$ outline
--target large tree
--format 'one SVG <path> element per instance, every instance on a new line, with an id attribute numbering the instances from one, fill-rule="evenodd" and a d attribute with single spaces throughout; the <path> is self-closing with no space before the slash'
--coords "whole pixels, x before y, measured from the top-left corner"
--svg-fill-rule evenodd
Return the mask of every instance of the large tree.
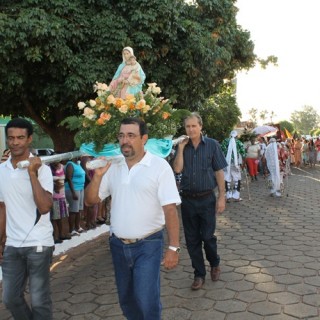
<path id="1" fill-rule="evenodd" d="M 203 133 L 220 141 L 229 136 L 231 131 L 234 127 L 235 123 L 239 121 L 241 114 L 240 110 L 237 105 L 236 98 L 233 92 L 232 88 L 226 88 L 223 92 L 217 94 L 206 100 L 206 102 L 200 107 L 198 111 L 202 115 L 203 123 Z"/>
<path id="2" fill-rule="evenodd" d="M 293 124 L 296 131 L 302 134 L 309 134 L 310 131 L 315 128 L 318 127 L 320 118 L 319 119 L 319 115 L 317 112 L 312 106 L 308 106 L 306 105 L 300 110 L 294 111 L 291 115 L 291 121 Z"/>
<path id="3" fill-rule="evenodd" d="M 294 127 L 293 123 L 286 120 L 282 120 L 284 121 L 280 121 L 279 123 L 281 130 L 287 129 L 290 132 L 288 133 L 293 133 L 294 131 Z"/>
<path id="4" fill-rule="evenodd" d="M 1 114 L 6 115 L 31 117 L 53 140 L 56 150 L 65 151 L 74 148 L 73 137 L 75 133 L 64 126 L 59 126 L 62 120 L 71 115 L 79 114 L 76 105 L 79 100 L 84 100 L 92 95 L 92 85 L 96 81 L 109 83 L 121 59 L 121 51 L 124 46 L 132 46 L 139 61 L 147 75 L 147 82 L 157 82 L 166 97 L 176 97 L 176 106 L 196 110 L 209 97 L 219 92 L 225 79 L 232 79 L 237 71 L 252 67 L 256 59 L 249 33 L 236 24 L 236 9 L 234 0 L 201 0 L 188 4 L 182 0 L 46 0 L 2 0 L 0 6 L 0 92 Z"/>

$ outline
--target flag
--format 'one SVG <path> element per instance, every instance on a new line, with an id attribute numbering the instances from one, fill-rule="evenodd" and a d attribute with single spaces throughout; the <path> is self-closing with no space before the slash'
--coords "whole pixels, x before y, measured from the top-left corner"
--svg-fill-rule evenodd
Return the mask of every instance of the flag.
<path id="1" fill-rule="evenodd" d="M 287 138 L 292 139 L 293 137 L 291 133 L 285 128 L 284 129 L 285 135 Z"/>

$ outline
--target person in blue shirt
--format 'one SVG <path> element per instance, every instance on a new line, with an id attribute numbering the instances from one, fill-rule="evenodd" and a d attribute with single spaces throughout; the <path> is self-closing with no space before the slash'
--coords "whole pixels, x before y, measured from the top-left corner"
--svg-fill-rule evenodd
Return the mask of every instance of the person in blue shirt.
<path id="1" fill-rule="evenodd" d="M 176 173 L 182 173 L 182 177 L 180 185 L 180 192 L 182 201 L 181 206 L 182 219 L 187 247 L 192 263 L 194 270 L 194 280 L 191 287 L 192 290 L 200 290 L 205 282 L 206 271 L 202 249 L 203 244 L 207 260 L 209 261 L 211 267 L 210 272 L 212 281 L 218 281 L 220 273 L 220 258 L 217 252 L 217 239 L 215 235 L 216 219 L 216 213 L 219 214 L 223 212 L 225 208 L 225 196 L 224 169 L 227 165 L 224 155 L 219 144 L 216 140 L 203 136 L 201 132 L 202 128 L 202 119 L 198 113 L 193 113 L 184 120 L 185 131 L 188 137 L 179 143 L 177 152 L 173 164 L 173 168 Z M 214 190 L 217 186 L 219 193 L 217 199 Z"/>
<path id="2" fill-rule="evenodd" d="M 85 172 L 81 166 L 78 158 L 74 158 L 72 161 L 68 161 L 65 168 L 66 174 L 65 192 L 67 201 L 69 206 L 69 231 L 72 236 L 78 235 L 84 231 L 80 225 L 81 215 L 84 205 L 84 194 L 85 176 Z"/>

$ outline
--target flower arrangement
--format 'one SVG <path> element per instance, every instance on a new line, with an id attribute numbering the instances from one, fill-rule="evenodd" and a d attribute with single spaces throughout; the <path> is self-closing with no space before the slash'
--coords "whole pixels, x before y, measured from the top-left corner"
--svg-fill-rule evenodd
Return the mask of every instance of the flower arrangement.
<path id="1" fill-rule="evenodd" d="M 115 97 L 106 84 L 97 82 L 94 86 L 94 91 L 97 95 L 97 97 L 88 101 L 78 103 L 78 108 L 83 112 L 80 118 L 81 127 L 77 139 L 84 143 L 94 142 L 96 151 L 101 150 L 104 144 L 117 142 L 116 137 L 119 129 L 121 120 L 128 117 L 137 117 L 142 119 L 146 122 L 149 132 L 149 138 L 162 138 L 175 135 L 177 131 L 182 124 L 182 118 L 189 111 L 183 110 L 177 110 L 172 108 L 170 100 L 163 97 L 159 97 L 161 90 L 156 83 L 149 83 L 147 90 L 136 95 L 127 95 L 125 99 Z"/>

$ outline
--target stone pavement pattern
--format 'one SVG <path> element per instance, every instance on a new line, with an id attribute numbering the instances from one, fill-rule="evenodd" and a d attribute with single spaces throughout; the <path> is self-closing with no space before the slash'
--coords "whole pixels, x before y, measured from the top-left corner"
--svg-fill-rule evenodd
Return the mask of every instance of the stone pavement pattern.
<path id="1" fill-rule="evenodd" d="M 245 182 L 242 194 L 243 202 L 227 204 L 227 210 L 218 219 L 217 232 L 222 273 L 219 281 L 211 282 L 209 274 L 203 289 L 194 292 L 190 288 L 193 278 L 193 273 L 182 233 L 181 237 L 182 249 L 180 264 L 174 271 L 162 271 L 162 289 L 163 319 L 183 320 L 188 319 L 205 320 L 209 319 L 222 320 L 271 320 L 320 319 L 320 214 L 319 210 L 320 196 L 320 166 L 315 169 L 305 168 L 301 170 L 293 169 L 293 175 L 289 177 L 289 187 L 282 198 L 269 198 L 263 178 L 249 184 L 252 201 L 248 201 L 248 192 Z M 54 319 L 110 319 L 117 320 L 124 319 L 117 301 L 117 295 L 111 258 L 107 242 L 107 236 L 103 235 L 96 239 L 71 250 L 64 254 L 54 258 L 52 269 L 52 294 L 54 310 Z M 12 318 L 0 303 L 0 319 L 5 320 Z"/>

